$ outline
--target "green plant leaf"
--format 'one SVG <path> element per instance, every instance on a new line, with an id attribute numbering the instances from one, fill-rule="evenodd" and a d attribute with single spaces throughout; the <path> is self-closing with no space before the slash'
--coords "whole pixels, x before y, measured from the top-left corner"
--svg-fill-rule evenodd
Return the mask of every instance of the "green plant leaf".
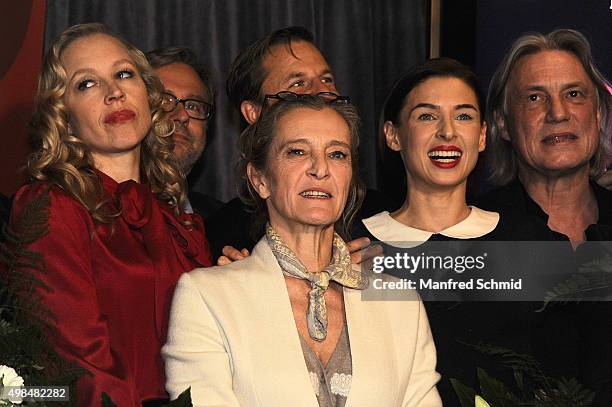
<path id="1" fill-rule="evenodd" d="M 103 392 L 101 396 L 101 403 L 102 407 L 117 407 L 110 396 L 105 392 Z"/>
<path id="2" fill-rule="evenodd" d="M 545 389 L 549 389 L 550 385 L 550 380 L 543 372 L 537 360 L 530 355 L 517 352 L 511 349 L 482 342 L 475 345 L 464 342 L 460 342 L 470 347 L 483 354 L 500 360 L 502 366 L 513 370 L 516 379 L 516 372 L 521 372 L 526 377 L 533 381 L 542 385 Z"/>
<path id="3" fill-rule="evenodd" d="M 454 390 L 458 397 L 461 405 L 461 407 L 474 407 L 474 402 L 476 394 L 477 394 L 475 390 L 464 384 L 458 380 L 450 377 L 450 381 L 452 385 Z"/>
<path id="4" fill-rule="evenodd" d="M 512 372 L 514 376 L 514 380 L 516 383 L 516 385 L 521 393 L 521 395 L 524 399 L 525 395 L 525 376 L 524 376 L 522 371 L 517 369 L 512 369 Z"/>
<path id="5" fill-rule="evenodd" d="M 190 387 L 189 387 L 179 395 L 177 399 L 173 400 L 166 406 L 170 407 L 192 407 L 192 402 L 190 392 Z"/>
<path id="6" fill-rule="evenodd" d="M 518 400 L 506 385 L 502 382 L 488 375 L 485 370 L 481 368 L 477 368 L 477 372 L 482 396 L 496 407 L 514 407 L 518 404 Z"/>
<path id="7" fill-rule="evenodd" d="M 48 328 L 53 326 L 55 319 L 52 313 L 41 300 L 40 290 L 50 290 L 40 279 L 40 274 L 46 272 L 45 260 L 42 254 L 29 248 L 31 243 L 48 233 L 49 184 L 42 189 L 39 196 L 26 204 L 19 215 L 15 215 L 11 227 L 4 228 L 6 240 L 0 246 L 0 267 L 3 271 L 0 281 L 0 358 L 2 364 L 13 366 L 29 386 L 69 386 L 70 393 L 74 394 L 77 379 L 88 372 L 74 362 L 63 359 L 56 351 L 47 337 Z M 76 405 L 76 400 L 72 399 L 65 405 L 72 406 Z"/>
<path id="8" fill-rule="evenodd" d="M 599 299 L 610 295 L 610 290 L 612 287 L 612 258 L 608 253 L 601 258 L 590 261 L 579 266 L 579 272 L 574 274 L 569 278 L 558 284 L 546 293 L 542 307 L 537 311 L 540 312 L 552 305 L 572 301 L 579 302 L 587 298 L 594 299 Z"/>
<path id="9" fill-rule="evenodd" d="M 550 405 L 568 407 L 586 407 L 591 406 L 595 395 L 595 393 L 590 390 L 585 388 L 574 378 L 566 379 L 568 378 L 562 378 L 557 381 L 555 390 L 548 396 L 553 403 Z"/>

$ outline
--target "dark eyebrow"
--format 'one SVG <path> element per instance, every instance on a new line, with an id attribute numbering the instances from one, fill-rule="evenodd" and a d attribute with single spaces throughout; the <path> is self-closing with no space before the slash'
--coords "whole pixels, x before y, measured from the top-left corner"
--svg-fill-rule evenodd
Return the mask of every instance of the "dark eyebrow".
<path id="1" fill-rule="evenodd" d="M 297 139 L 293 139 L 287 140 L 279 146 L 279 150 L 283 150 L 288 144 L 296 144 L 303 143 L 308 145 L 312 144 L 311 140 L 307 138 L 299 138 Z M 327 147 L 334 146 L 339 146 L 344 147 L 348 149 L 350 149 L 350 145 L 345 142 L 338 140 L 333 140 L 328 143 Z"/>
<path id="2" fill-rule="evenodd" d="M 303 78 L 307 76 L 306 73 L 299 71 L 293 71 L 295 72 L 291 72 L 286 76 L 284 82 L 289 81 L 293 79 L 299 78 Z M 319 76 L 329 75 L 333 76 L 333 74 L 330 68 L 328 68 L 319 74 Z"/>
<path id="3" fill-rule="evenodd" d="M 348 149 L 350 149 L 350 147 L 348 143 L 341 141 L 337 140 L 333 140 L 327 145 L 330 146 L 339 146 L 344 147 Z"/>
<path id="4" fill-rule="evenodd" d="M 282 150 L 286 145 L 296 143 L 300 143 L 311 144 L 309 139 L 305 138 L 300 138 L 296 139 L 291 139 L 287 140 L 279 146 L 279 150 Z"/>
<path id="5" fill-rule="evenodd" d="M 575 81 L 577 82 L 573 82 L 567 83 L 562 85 L 561 89 L 566 90 L 570 88 L 577 87 L 587 88 L 589 86 L 588 85 L 581 81 Z M 525 90 L 530 91 L 535 91 L 548 92 L 548 90 L 545 86 L 539 85 L 530 85 L 525 88 Z"/>
<path id="6" fill-rule="evenodd" d="M 293 79 L 305 77 L 307 75 L 303 72 L 290 72 L 285 78 L 285 82 Z"/>
<path id="7" fill-rule="evenodd" d="M 573 82 L 563 85 L 562 89 L 565 90 L 572 88 L 579 87 L 586 89 L 588 88 L 588 85 L 581 81 L 576 81 L 578 82 Z"/>
<path id="8" fill-rule="evenodd" d="M 180 98 L 183 99 L 192 99 L 200 101 L 207 102 L 208 103 L 205 96 L 197 94 L 195 94 L 189 93 L 191 94 L 187 94 L 185 98 Z M 164 92 L 172 95 L 172 96 L 176 98 L 179 97 L 175 94 L 178 92 L 174 92 L 172 89 L 166 88 L 164 88 Z"/>
<path id="9" fill-rule="evenodd" d="M 524 89 L 527 91 L 537 91 L 546 92 L 547 90 L 544 86 L 536 85 L 531 85 L 533 86 L 528 86 Z"/>
<path id="10" fill-rule="evenodd" d="M 410 112 L 410 114 L 416 110 L 420 108 L 423 108 L 436 110 L 440 110 L 440 106 L 429 103 L 418 103 Z M 480 111 L 474 105 L 468 103 L 464 104 L 455 105 L 453 110 L 466 109 L 471 109 L 476 111 L 476 112 Z"/>
<path id="11" fill-rule="evenodd" d="M 458 104 L 460 105 L 456 105 L 455 108 L 456 110 L 461 109 L 472 109 L 476 111 L 478 111 L 478 110 L 474 105 L 470 104 Z"/>
<path id="12" fill-rule="evenodd" d="M 435 110 L 439 110 L 440 108 L 439 106 L 429 103 L 420 103 L 413 107 L 413 108 L 410 112 L 411 115 L 416 109 L 422 108 L 426 108 Z"/>

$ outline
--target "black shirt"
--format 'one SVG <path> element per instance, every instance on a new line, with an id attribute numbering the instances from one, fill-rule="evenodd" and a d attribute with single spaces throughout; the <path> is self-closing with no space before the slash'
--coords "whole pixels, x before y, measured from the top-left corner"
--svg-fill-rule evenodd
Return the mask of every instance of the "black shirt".
<path id="1" fill-rule="evenodd" d="M 530 326 L 532 345 L 536 359 L 541 362 L 545 372 L 556 377 L 575 377 L 583 385 L 597 393 L 593 406 L 608 407 L 612 405 L 612 302 L 584 302 L 556 305 L 538 316 L 537 321 Z M 547 224 L 548 216 L 540 206 L 530 197 L 521 183 L 517 179 L 509 184 L 491 191 L 477 200 L 477 205 L 485 209 L 498 210 L 502 216 L 509 214 L 523 218 L 539 236 L 539 240 L 569 240 L 566 236 L 549 228 Z M 597 223 L 589 226 L 585 231 L 586 241 L 612 241 L 612 193 L 593 182 L 589 183 L 597 201 L 599 215 Z M 581 257 L 584 247 L 579 246 L 574 256 Z"/>
<path id="2" fill-rule="evenodd" d="M 516 180 L 507 185 L 497 188 L 478 198 L 475 205 L 483 209 L 497 211 L 503 216 L 508 215 L 523 218 L 531 225 L 530 235 L 535 235 L 540 237 L 536 240 L 547 240 L 546 237 L 551 240 L 568 240 L 567 236 L 552 230 L 548 226 L 548 215 L 528 194 L 520 181 Z M 612 193 L 592 181 L 590 185 L 593 191 L 598 205 L 599 215 L 597 223 L 589 226 L 585 232 L 587 239 L 592 241 L 603 240 L 612 240 Z"/>
<path id="3" fill-rule="evenodd" d="M 224 203 L 210 196 L 191 190 L 188 194 L 189 203 L 194 213 L 201 215 L 204 219 L 205 223 L 212 214 L 222 207 Z"/>
<path id="4" fill-rule="evenodd" d="M 542 305 L 538 303 L 497 301 L 478 301 L 473 298 L 450 301 L 427 300 L 427 293 L 422 293 L 437 353 L 437 370 L 442 376 L 437 386 L 445 407 L 462 407 L 449 379 L 456 379 L 474 389 L 478 389 L 477 368 L 482 368 L 493 377 L 507 383 L 512 383 L 514 379 L 511 371 L 502 368 L 496 359 L 485 355 L 473 346 L 490 345 L 512 349 L 520 353 L 533 353 L 528 330 L 537 316 L 534 311 Z M 531 227 L 518 219 L 472 208 L 470 215 L 459 223 L 438 233 L 431 233 L 402 225 L 384 212 L 361 222 L 361 232 L 374 242 L 381 241 L 386 256 L 392 256 L 398 251 L 435 254 L 445 246 L 442 242 L 462 241 L 462 255 L 481 252 L 482 246 L 478 242 L 537 240 L 531 233 Z M 498 251 L 494 254 L 495 247 L 487 246 L 490 262 L 486 269 L 495 271 L 496 277 L 513 271 L 513 269 L 501 270 L 506 262 L 502 245 L 497 245 Z M 424 242 L 412 249 L 397 249 L 403 242 Z M 398 273 L 390 272 L 398 278 L 406 277 Z"/>

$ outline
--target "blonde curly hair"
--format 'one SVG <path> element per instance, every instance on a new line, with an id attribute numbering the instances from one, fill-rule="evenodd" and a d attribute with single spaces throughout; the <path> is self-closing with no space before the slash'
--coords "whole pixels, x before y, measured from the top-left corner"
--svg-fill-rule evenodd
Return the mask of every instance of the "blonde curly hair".
<path id="1" fill-rule="evenodd" d="M 86 207 L 95 220 L 104 223 L 110 223 L 120 212 L 110 211 L 103 193 L 101 180 L 94 170 L 93 160 L 88 146 L 80 139 L 69 131 L 69 120 L 70 114 L 63 100 L 67 86 L 67 74 L 61 62 L 62 54 L 71 43 L 78 39 L 97 34 L 107 35 L 119 41 L 125 48 L 145 84 L 152 118 L 152 127 L 141 143 L 140 164 L 141 175 L 145 178 L 158 198 L 172 206 L 177 217 L 186 202 L 185 179 L 171 152 L 173 124 L 161 109 L 163 86 L 141 51 L 99 23 L 89 23 L 72 26 L 59 35 L 45 56 L 39 79 L 34 111 L 30 125 L 30 140 L 36 150 L 28 158 L 27 171 L 32 181 L 47 182 L 60 188 Z"/>

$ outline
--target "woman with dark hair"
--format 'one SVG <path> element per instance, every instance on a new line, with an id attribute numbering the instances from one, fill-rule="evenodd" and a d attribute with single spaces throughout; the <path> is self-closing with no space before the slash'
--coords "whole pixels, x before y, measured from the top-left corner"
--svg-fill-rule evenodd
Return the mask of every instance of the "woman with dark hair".
<path id="1" fill-rule="evenodd" d="M 172 123 L 164 117 L 161 84 L 141 51 L 110 32 L 102 24 L 82 24 L 69 28 L 59 35 L 46 55 L 40 76 L 31 133 L 36 149 L 29 159 L 28 168 L 31 182 L 16 193 L 11 216 L 11 226 L 19 235 L 31 234 L 32 230 L 20 230 L 37 207 L 45 223 L 44 231 L 27 243 L 29 250 L 40 253 L 44 261 L 44 272 L 29 269 L 46 287 L 38 290 L 43 304 L 53 315 L 48 331 L 49 338 L 60 355 L 76 362 L 88 371 L 77 383 L 76 405 L 98 406 L 105 391 L 119 406 L 139 406 L 145 401 L 167 398 L 160 350 L 165 338 L 170 296 L 180 274 L 196 267 L 210 265 L 210 252 L 204 238 L 202 220 L 181 211 L 186 196 L 182 176 L 170 152 Z"/>
<path id="2" fill-rule="evenodd" d="M 174 296 L 167 343 L 163 349 L 168 380 L 167 388 L 173 399 L 190 386 L 193 403 L 198 406 L 229 405 L 300 406 L 441 406 L 436 389 L 435 351 L 422 303 L 412 290 L 412 301 L 362 301 L 361 292 L 368 284 L 366 276 L 351 267 L 349 252 L 342 237 L 360 203 L 361 187 L 357 173 L 358 115 L 351 105 L 338 103 L 347 99 L 330 93 L 324 97 L 283 92 L 276 95 L 266 95 L 267 103 L 258 121 L 241 135 L 242 197 L 267 220 L 266 232 L 249 257 L 226 266 L 196 270 L 181 277 Z"/>
<path id="3" fill-rule="evenodd" d="M 480 152 L 485 149 L 487 125 L 483 117 L 483 100 L 480 94 L 477 77 L 469 68 L 452 59 L 440 58 L 429 60 L 411 69 L 397 81 L 387 97 L 381 117 L 381 138 L 388 148 L 399 153 L 404 163 L 407 191 L 403 206 L 391 213 L 385 211 L 361 221 L 365 227 L 361 232 L 374 241 L 381 241 L 386 255 L 397 251 L 418 250 L 418 254 L 432 250 L 441 250 L 441 245 L 434 242 L 458 240 L 516 240 L 526 232 L 519 224 L 513 225 L 495 212 L 485 211 L 466 203 L 467 178 L 475 167 Z M 459 405 L 448 378 L 455 377 L 473 385 L 478 355 L 460 342 L 475 343 L 481 341 L 496 342 L 499 334 L 494 327 L 478 330 L 480 323 L 487 324 L 490 316 L 479 303 L 425 302 L 438 354 L 438 370 L 443 376 L 439 389 L 445 406 Z M 510 326 L 516 326 L 511 320 L 502 315 L 496 315 Z M 457 279 L 460 275 L 455 274 L 451 276 Z"/>
<path id="4" fill-rule="evenodd" d="M 403 205 L 393 213 L 383 212 L 363 221 L 368 231 L 379 240 L 394 241 L 388 234 L 400 232 L 399 240 L 408 241 L 417 237 L 416 241 L 429 240 L 435 233 L 451 237 L 462 235 L 470 229 L 469 237 L 479 237 L 495 231 L 499 218 L 497 213 L 484 211 L 467 205 L 465 196 L 468 176 L 475 166 L 480 152 L 484 150 L 486 142 L 486 124 L 483 118 L 482 102 L 476 76 L 466 67 L 451 59 L 442 58 L 430 60 L 413 68 L 396 82 L 386 100 L 381 118 L 381 138 L 388 148 L 399 153 L 404 163 L 407 186 L 407 192 Z"/>

